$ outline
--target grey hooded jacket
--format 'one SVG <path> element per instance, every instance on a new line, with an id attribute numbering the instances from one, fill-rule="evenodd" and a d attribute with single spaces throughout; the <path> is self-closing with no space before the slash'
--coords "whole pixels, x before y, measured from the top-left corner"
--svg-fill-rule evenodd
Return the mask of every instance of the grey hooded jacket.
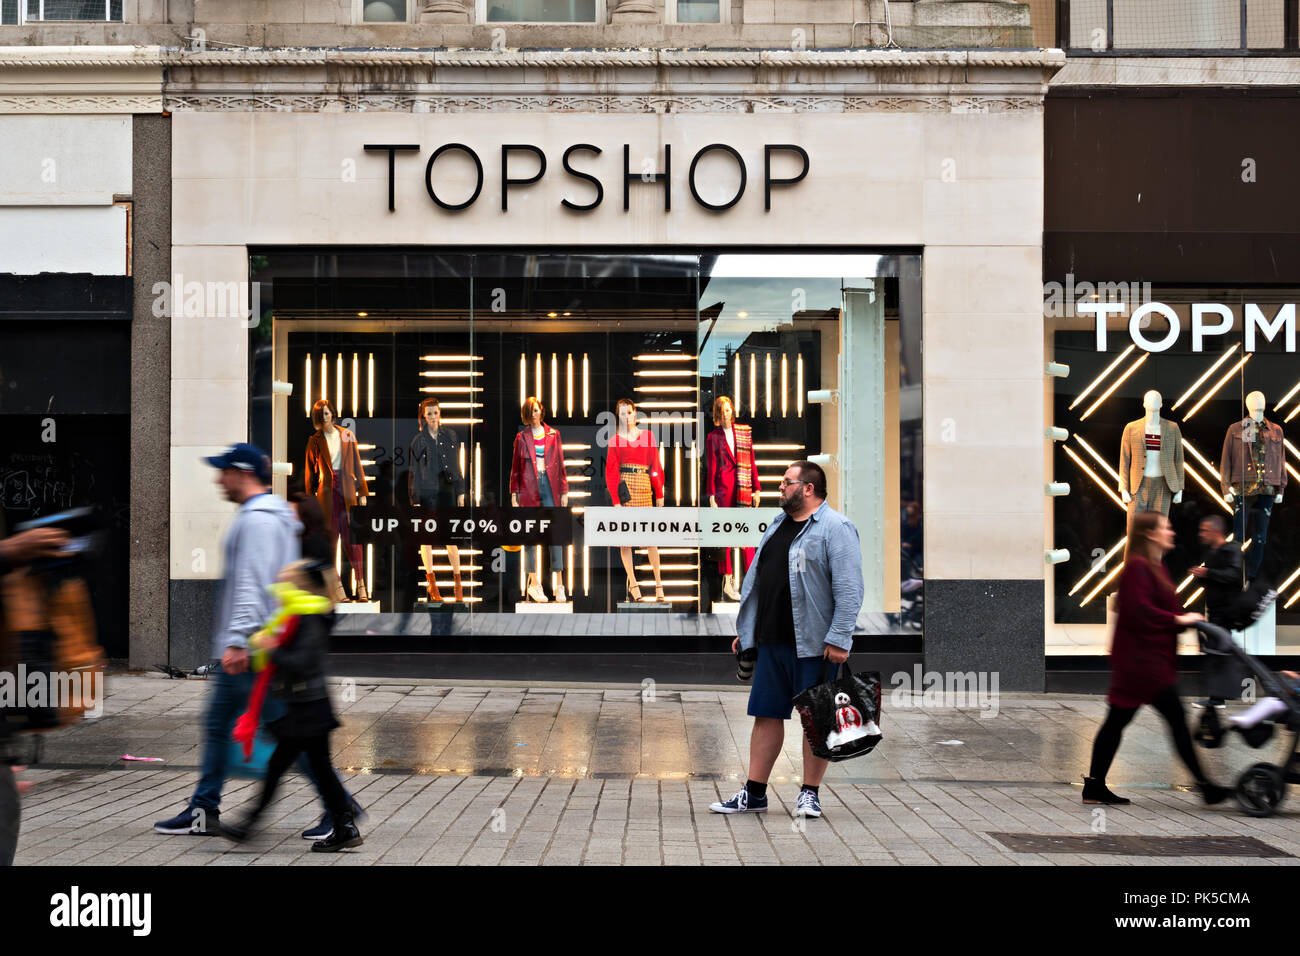
<path id="1" fill-rule="evenodd" d="M 249 637 L 265 624 L 274 610 L 275 600 L 266 588 L 275 582 L 280 570 L 300 558 L 299 523 L 291 506 L 273 494 L 267 493 L 252 497 L 241 505 L 226 535 L 224 546 L 224 574 L 215 609 L 211 649 L 213 659 L 220 659 L 228 647 L 246 647 Z"/>

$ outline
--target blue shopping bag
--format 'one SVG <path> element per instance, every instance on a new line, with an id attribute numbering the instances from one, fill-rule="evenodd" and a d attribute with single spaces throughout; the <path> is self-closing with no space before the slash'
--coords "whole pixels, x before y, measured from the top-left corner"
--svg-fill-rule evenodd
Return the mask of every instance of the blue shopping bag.
<path id="1" fill-rule="evenodd" d="M 232 738 L 228 744 L 227 776 L 261 780 L 265 778 L 270 757 L 277 743 L 266 731 L 264 727 L 259 727 L 254 739 L 253 751 L 250 758 L 245 759 L 243 745 Z"/>

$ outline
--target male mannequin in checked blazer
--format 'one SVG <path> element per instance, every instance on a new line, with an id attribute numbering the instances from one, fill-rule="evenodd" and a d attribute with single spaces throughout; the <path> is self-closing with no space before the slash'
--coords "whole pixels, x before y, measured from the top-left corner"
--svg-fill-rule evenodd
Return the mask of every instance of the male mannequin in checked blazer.
<path id="1" fill-rule="evenodd" d="M 1159 415 L 1163 400 L 1159 392 L 1151 390 L 1145 393 L 1143 401 L 1146 416 L 1125 426 L 1121 442 L 1119 473 L 1121 495 L 1128 508 L 1128 526 L 1136 513 L 1153 509 L 1168 516 L 1172 504 L 1181 502 L 1185 479 L 1182 435 L 1177 425 Z"/>

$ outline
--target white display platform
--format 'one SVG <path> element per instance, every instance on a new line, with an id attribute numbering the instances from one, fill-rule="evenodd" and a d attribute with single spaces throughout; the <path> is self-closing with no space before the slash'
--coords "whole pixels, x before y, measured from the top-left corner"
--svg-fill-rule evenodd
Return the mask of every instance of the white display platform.
<path id="1" fill-rule="evenodd" d="M 548 614 L 573 614 L 573 602 L 558 603 L 554 602 L 542 603 L 532 602 L 516 602 L 515 607 L 515 613 Z"/>
<path id="2" fill-rule="evenodd" d="M 736 602 L 728 602 L 714 601 L 712 604 L 712 611 L 716 614 L 729 614 L 734 615 L 738 613 L 740 604 Z"/>
<path id="3" fill-rule="evenodd" d="M 340 603 L 335 606 L 335 612 L 345 614 L 368 613 L 372 613 L 376 614 L 380 613 L 380 603 L 376 601 L 371 601 L 367 602 L 346 602 Z"/>
<path id="4" fill-rule="evenodd" d="M 672 606 L 670 602 L 658 602 L 644 601 L 640 602 L 630 601 L 623 601 L 616 604 L 618 612 L 635 613 L 668 613 L 672 611 Z"/>
<path id="5" fill-rule="evenodd" d="M 1243 647 L 1252 656 L 1276 654 L 1276 615 L 1277 603 L 1275 600 L 1260 618 L 1243 631 L 1233 631 L 1232 635 L 1237 644 Z"/>

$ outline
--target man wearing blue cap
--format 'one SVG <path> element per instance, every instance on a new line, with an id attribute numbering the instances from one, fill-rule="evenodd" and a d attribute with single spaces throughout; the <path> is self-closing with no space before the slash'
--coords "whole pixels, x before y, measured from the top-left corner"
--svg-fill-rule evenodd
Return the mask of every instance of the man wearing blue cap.
<path id="1" fill-rule="evenodd" d="M 216 482 L 238 511 L 224 539 L 224 574 L 215 609 L 211 656 L 219 665 L 207 707 L 200 781 L 186 809 L 175 817 L 154 824 L 157 833 L 219 835 L 219 808 L 232 731 L 237 718 L 246 708 L 253 681 L 248 662 L 247 640 L 271 617 L 275 602 L 267 588 L 276 581 L 279 570 L 300 558 L 299 523 L 291 506 L 270 492 L 271 466 L 269 458 L 258 448 L 245 442 L 230 446 L 223 454 L 203 459 L 220 473 Z"/>

